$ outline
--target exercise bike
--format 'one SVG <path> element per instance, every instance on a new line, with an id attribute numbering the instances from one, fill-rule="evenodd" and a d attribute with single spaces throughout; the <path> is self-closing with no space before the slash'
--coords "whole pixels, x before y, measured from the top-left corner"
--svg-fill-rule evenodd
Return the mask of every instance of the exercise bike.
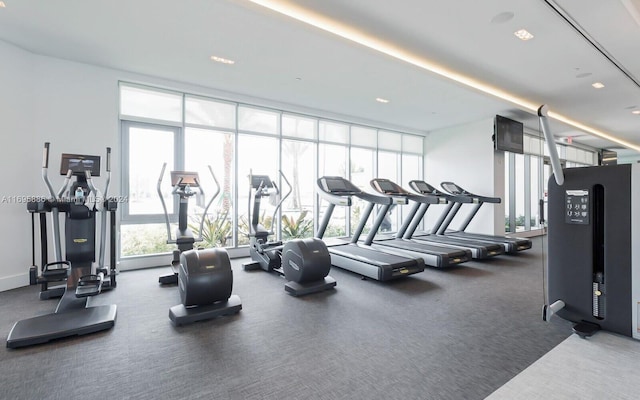
<path id="1" fill-rule="evenodd" d="M 178 284 L 182 304 L 170 307 L 169 318 L 177 326 L 239 312 L 242 307 L 240 298 L 236 295 L 232 295 L 233 278 L 229 256 L 225 248 L 196 249 L 195 244 L 202 241 L 203 226 L 209 208 L 220 192 L 220 186 L 210 166 L 208 167 L 217 189 L 204 209 L 197 238 L 188 225 L 188 203 L 190 198 L 197 194 L 204 198 L 204 192 L 201 186 L 198 173 L 186 171 L 171 171 L 172 194 L 179 197 L 178 226 L 175 239 L 172 238 L 168 211 L 162 194 L 161 186 L 166 166 L 164 162 L 157 185 L 157 190 L 163 207 L 168 238 L 167 243 L 176 244 L 178 248 L 174 250 L 171 265 L 173 273 L 159 278 L 159 284 Z"/>
<path id="2" fill-rule="evenodd" d="M 48 199 L 27 202 L 27 209 L 31 213 L 32 231 L 32 264 L 29 275 L 31 285 L 41 284 L 40 299 L 61 298 L 53 313 L 18 321 L 13 327 L 7 339 L 7 348 L 15 348 L 44 343 L 56 339 L 108 330 L 115 325 L 116 305 L 91 306 L 91 298 L 105 291 L 116 287 L 115 213 L 117 208 L 116 200 L 107 198 L 110 179 L 110 159 L 111 149 L 107 146 L 106 183 L 103 194 L 93 185 L 93 178 L 100 175 L 100 157 L 76 154 L 62 154 L 60 172 L 65 178 L 63 185 L 56 193 L 48 177 L 49 150 L 50 142 L 44 145 L 42 176 L 50 195 Z M 35 263 L 35 214 L 39 214 L 42 267 L 40 274 Z M 52 216 L 54 262 L 48 262 L 47 214 Z M 98 265 L 94 266 L 96 255 L 96 216 L 101 214 L 99 256 Z M 109 214 L 110 266 L 106 267 L 104 262 L 106 243 L 107 214 Z M 65 216 L 64 246 L 65 252 L 63 256 L 60 222 L 60 212 Z"/>
<path id="3" fill-rule="evenodd" d="M 252 261 L 241 264 L 245 271 L 261 269 L 268 272 L 275 272 L 284 277 L 288 281 L 285 285 L 285 291 L 293 296 L 300 296 L 334 288 L 336 284 L 335 279 L 328 275 L 331 267 L 331 258 L 325 243 L 321 240 L 316 238 L 294 239 L 286 242 L 278 241 L 269 241 L 269 237 L 275 233 L 266 229 L 259 221 L 260 208 L 262 197 L 268 197 L 278 200 L 272 218 L 272 227 L 274 226 L 277 214 L 283 203 L 292 192 L 292 188 L 285 175 L 280 170 L 280 175 L 289 187 L 288 193 L 282 197 L 276 183 L 266 175 L 256 175 L 250 174 L 249 179 L 250 187 L 248 217 L 250 221 L 249 233 L 250 241 L 250 254 Z M 253 212 L 251 212 L 251 201 L 253 197 Z"/>

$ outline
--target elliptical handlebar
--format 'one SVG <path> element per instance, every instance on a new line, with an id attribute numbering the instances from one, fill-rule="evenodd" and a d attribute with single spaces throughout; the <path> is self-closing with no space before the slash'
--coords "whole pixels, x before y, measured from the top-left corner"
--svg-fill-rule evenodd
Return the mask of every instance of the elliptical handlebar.
<path id="1" fill-rule="evenodd" d="M 212 167 L 209 165 L 207 166 L 216 186 L 216 190 L 204 209 L 202 217 L 200 222 L 198 234 L 194 240 L 198 242 L 203 240 L 202 235 L 204 227 L 204 222 L 206 218 L 208 210 L 221 191 L 221 187 L 213 171 Z M 169 217 L 166 203 L 162 194 L 161 186 L 167 163 L 165 162 L 162 167 L 160 175 L 157 184 L 157 192 L 160 198 L 164 212 L 166 229 L 167 229 L 168 244 L 176 243 L 177 240 L 172 239 Z M 190 186 L 187 185 L 189 191 L 181 188 L 180 181 L 173 187 L 172 194 L 186 197 L 190 197 L 198 192 L 190 191 Z M 199 188 L 199 194 L 204 198 L 205 193 L 197 177 L 195 186 Z"/>
<path id="2" fill-rule="evenodd" d="M 111 175 L 111 148 L 107 146 L 106 161 L 106 174 L 107 172 L 105 188 L 103 195 L 105 201 L 108 196 L 108 192 L 110 183 Z"/>
<path id="3" fill-rule="evenodd" d="M 207 215 L 208 210 L 213 202 L 218 196 L 221 190 L 221 187 L 213 171 L 212 167 L 209 165 L 207 166 L 216 186 L 216 190 L 205 208 L 203 212 L 203 216 L 200 223 L 198 236 L 197 241 L 202 241 L 202 235 L 204 224 L 205 219 Z M 204 192 L 201 185 L 199 185 L 201 195 L 204 196 Z"/>
<path id="4" fill-rule="evenodd" d="M 288 187 L 288 191 L 285 196 L 282 196 L 279 202 L 278 202 L 272 215 L 272 221 L 273 221 L 275 221 L 275 218 L 283 203 L 291 194 L 293 189 L 290 183 L 282 171 L 283 170 L 279 170 L 279 172 L 282 178 L 287 185 Z M 274 224 L 272 222 L 272 228 Z M 275 182 L 274 185 L 275 187 Z"/>
<path id="5" fill-rule="evenodd" d="M 161 186 L 163 178 L 167 163 L 165 162 L 162 167 L 160 175 L 157 182 L 157 192 L 161 201 L 162 206 L 164 211 L 166 228 L 167 230 L 167 236 L 168 238 L 167 243 L 175 243 L 175 240 L 172 239 L 170 224 L 168 213 L 165 201 L 162 193 Z"/>

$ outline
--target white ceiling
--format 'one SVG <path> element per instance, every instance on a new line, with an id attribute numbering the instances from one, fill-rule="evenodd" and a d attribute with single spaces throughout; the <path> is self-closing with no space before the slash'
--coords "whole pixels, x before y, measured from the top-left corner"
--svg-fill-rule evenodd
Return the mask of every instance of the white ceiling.
<path id="1" fill-rule="evenodd" d="M 164 78 L 327 112 L 420 133 L 503 114 L 522 121 L 533 130 L 538 128 L 537 119 L 523 108 L 456 83 L 412 65 L 244 0 L 134 0 L 91 1 L 81 0 L 4 0 L 6 8 L 0 8 L 0 39 L 35 53 Z M 640 116 L 630 113 L 640 105 L 640 0 L 455 0 L 299 0 L 291 3 L 332 19 L 412 53 L 537 104 L 548 104 L 552 111 L 640 146 Z M 565 124 L 552 123 L 556 136 L 573 136 L 576 142 L 598 147 L 616 148 L 620 145 L 588 135 Z M 609 56 L 609 60 L 563 19 L 548 3 L 557 5 Z M 523 43 L 512 33 L 524 27 L 536 37 Z M 233 66 L 213 62 L 208 58 L 213 54 L 237 61 Z M 598 91 L 590 85 L 598 80 L 606 85 Z M 375 101 L 376 96 L 391 100 L 387 105 Z M 505 22 L 504 13 L 514 14 Z"/>

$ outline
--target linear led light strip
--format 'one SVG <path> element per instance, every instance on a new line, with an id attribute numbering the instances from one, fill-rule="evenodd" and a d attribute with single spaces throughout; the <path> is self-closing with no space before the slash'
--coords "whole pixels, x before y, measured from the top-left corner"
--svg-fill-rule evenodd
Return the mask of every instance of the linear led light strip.
<path id="1" fill-rule="evenodd" d="M 535 115 L 540 105 L 514 95 L 454 71 L 411 53 L 396 46 L 364 33 L 326 17 L 312 12 L 294 4 L 281 0 L 248 0 L 256 4 L 310 25 L 413 65 L 493 96 L 512 103 L 531 112 Z M 607 140 L 611 141 L 640 152 L 640 147 L 599 130 L 585 125 L 562 115 L 549 111 L 548 116 L 552 118 Z"/>

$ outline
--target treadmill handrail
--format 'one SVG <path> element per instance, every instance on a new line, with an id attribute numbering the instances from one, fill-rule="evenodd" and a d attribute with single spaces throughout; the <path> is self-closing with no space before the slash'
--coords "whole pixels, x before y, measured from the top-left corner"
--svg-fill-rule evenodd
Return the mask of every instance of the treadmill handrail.
<path id="1" fill-rule="evenodd" d="M 321 197 L 331 203 L 336 205 L 347 206 L 351 206 L 352 204 L 351 196 L 357 197 L 368 202 L 381 205 L 406 204 L 406 200 L 397 197 L 393 198 L 394 197 L 381 196 L 371 193 L 365 192 L 359 189 L 344 191 L 333 193 L 329 192 L 324 188 L 322 183 L 323 179 L 339 179 L 344 181 L 355 188 L 358 188 L 345 178 L 337 176 L 324 176 L 316 179 L 316 190 Z M 347 199 L 348 203 L 344 201 Z"/>
<path id="2" fill-rule="evenodd" d="M 495 197 L 483 196 L 472 193 L 464 189 L 458 185 L 452 182 L 445 181 L 441 183 L 441 187 L 450 194 L 455 195 L 447 190 L 446 185 L 450 185 L 454 186 L 459 189 L 462 193 L 457 196 L 466 196 L 476 200 L 472 202 L 492 203 L 497 204 L 501 203 L 501 199 L 499 197 Z"/>
<path id="3" fill-rule="evenodd" d="M 410 183 L 411 188 L 416 192 L 422 195 L 430 195 L 435 196 L 442 197 L 449 201 L 457 203 L 473 203 L 473 200 L 467 196 L 462 196 L 440 191 L 440 190 L 434 188 L 426 182 L 421 180 L 412 180 Z M 416 185 L 412 182 L 421 182 L 430 186 L 435 190 L 432 192 L 424 193 L 417 189 Z"/>

